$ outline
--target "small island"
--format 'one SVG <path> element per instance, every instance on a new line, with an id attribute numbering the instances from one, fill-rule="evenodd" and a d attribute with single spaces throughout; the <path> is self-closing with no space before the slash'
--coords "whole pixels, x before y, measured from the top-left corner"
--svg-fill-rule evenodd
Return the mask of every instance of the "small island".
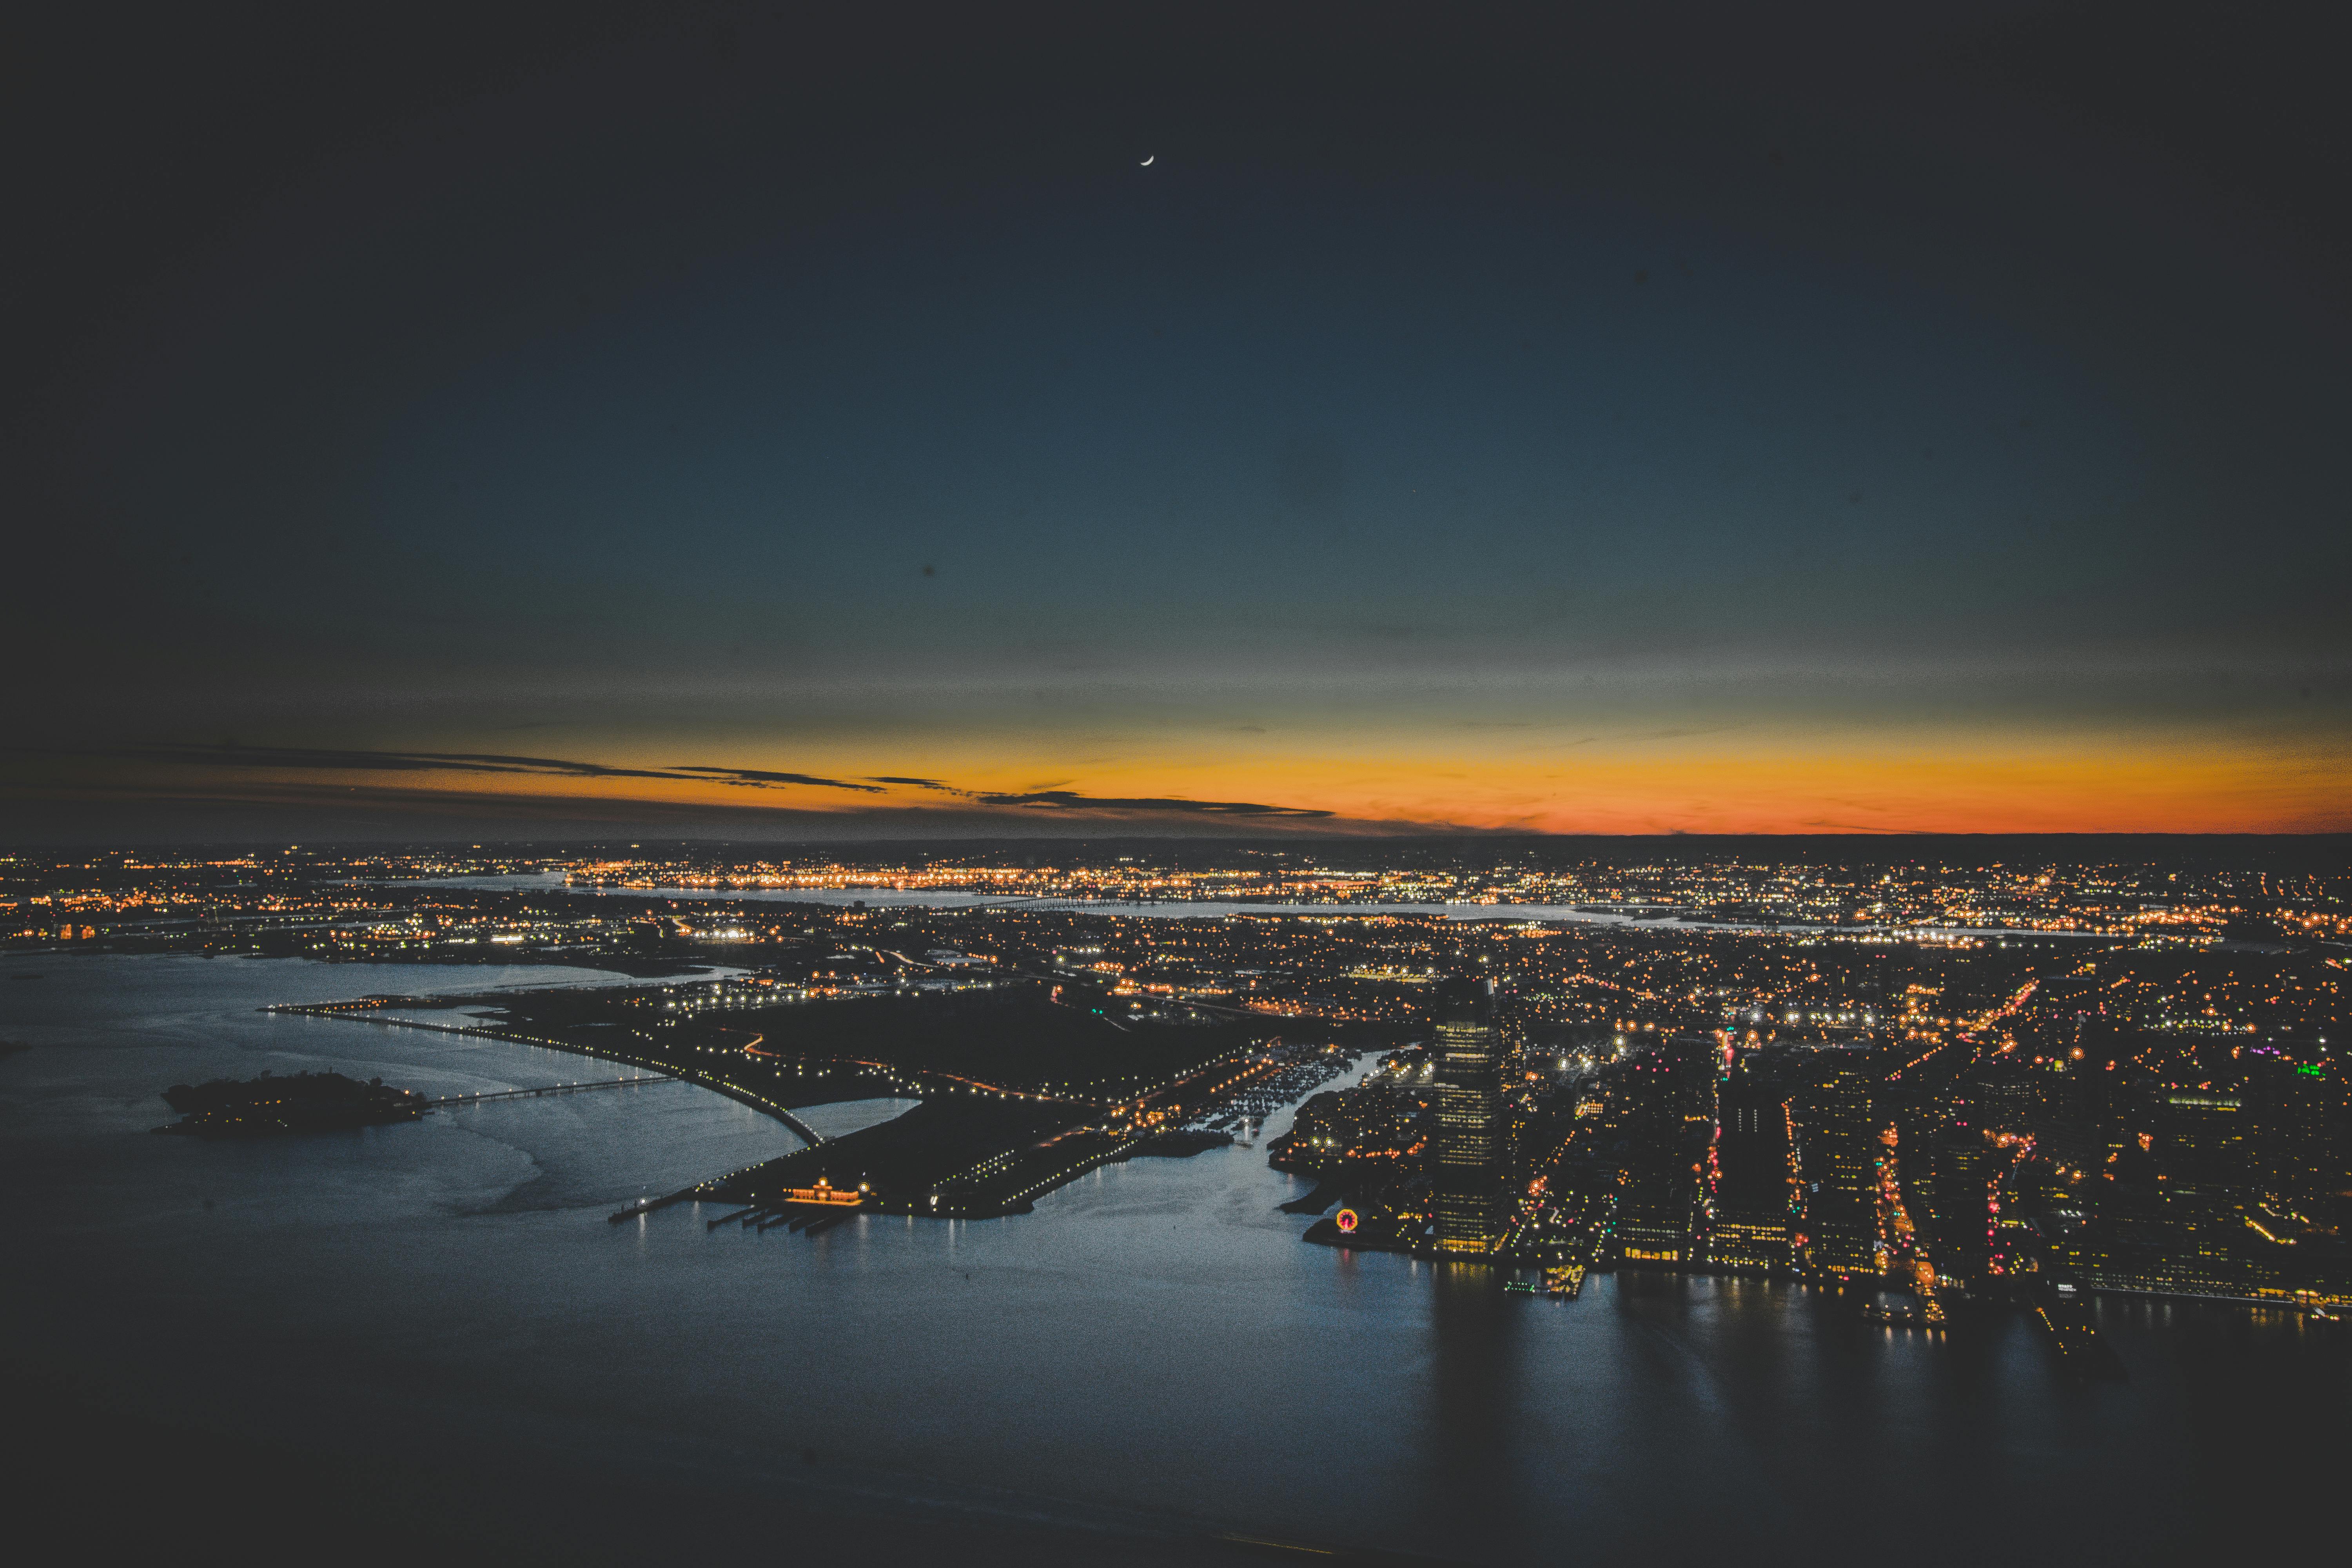
<path id="1" fill-rule="evenodd" d="M 187 1135 L 208 1139 L 246 1139 L 290 1133 L 337 1131 L 418 1119 L 429 1101 L 414 1091 L 385 1086 L 379 1078 L 363 1083 L 331 1071 L 277 1077 L 265 1070 L 257 1079 L 241 1082 L 218 1079 L 197 1086 L 173 1085 L 162 1097 L 184 1116 L 180 1121 L 152 1129 L 155 1133 Z"/>

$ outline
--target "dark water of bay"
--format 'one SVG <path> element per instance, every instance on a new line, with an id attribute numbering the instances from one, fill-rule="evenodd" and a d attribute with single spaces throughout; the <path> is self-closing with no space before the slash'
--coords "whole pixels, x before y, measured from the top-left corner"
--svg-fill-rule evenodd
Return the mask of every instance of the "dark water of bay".
<path id="1" fill-rule="evenodd" d="M 1276 1205 L 1301 1189 L 1246 1148 L 1105 1168 L 1011 1219 L 956 1226 L 866 1218 L 815 1238 L 707 1229 L 688 1205 L 614 1226 L 614 1207 L 794 1147 L 782 1128 L 722 1098 L 675 1084 L 481 1106 L 362 1132 L 238 1146 L 150 1137 L 170 1082 L 326 1068 L 445 1094 L 599 1076 L 596 1063 L 497 1042 L 254 1012 L 265 1003 L 579 981 L 580 973 L 102 956 L 0 961 L 0 1037 L 36 1047 L 0 1061 L 0 1178 L 10 1196 L 8 1355 L 104 1380 L 162 1413 L 499 1472 L 522 1458 L 585 1476 L 667 1477 L 803 1506 L 1024 1516 L 1139 1538 L 1232 1532 L 1496 1562 L 1528 1552 L 1731 1552 L 1766 1560 L 1877 1551 L 1913 1561 L 2021 1555 L 2168 1560 L 2300 1527 L 2342 1469 L 2348 1378 L 2341 1328 L 2216 1308 L 2110 1303 L 2101 1318 L 2133 1375 L 2117 1385 L 2069 1383 L 2022 1321 L 1999 1316 L 1936 1340 L 1864 1324 L 1839 1302 L 1791 1286 L 1635 1274 L 1600 1278 L 1572 1304 L 1497 1295 L 1482 1273 L 1305 1246 Z M 834 1106 L 827 1131 L 895 1108 Z"/>

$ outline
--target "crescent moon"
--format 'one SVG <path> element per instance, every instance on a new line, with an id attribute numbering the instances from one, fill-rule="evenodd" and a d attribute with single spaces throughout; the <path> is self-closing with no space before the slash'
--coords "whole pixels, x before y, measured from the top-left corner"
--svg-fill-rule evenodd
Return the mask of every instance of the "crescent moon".
<path id="1" fill-rule="evenodd" d="M 1139 166 L 1150 166 L 1156 160 L 1156 153 L 1144 159 Z"/>

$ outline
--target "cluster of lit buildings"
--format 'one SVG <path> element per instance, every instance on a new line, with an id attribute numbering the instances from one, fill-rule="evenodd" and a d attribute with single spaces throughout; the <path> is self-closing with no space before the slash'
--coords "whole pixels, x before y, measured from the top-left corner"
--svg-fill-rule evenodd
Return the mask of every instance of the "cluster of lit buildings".
<path id="1" fill-rule="evenodd" d="M 190 950 L 379 960 L 733 965 L 808 1002 L 1045 980 L 1104 1017 L 1160 1025 L 1274 1017 L 1394 1047 L 1365 1084 L 1313 1099 L 1274 1154 L 1345 1192 L 1350 1241 L 1467 1255 L 1874 1279 L 1936 1300 L 2039 1273 L 2083 1287 L 2309 1303 L 2341 1297 L 2352 1126 L 2341 1048 L 2352 1021 L 2352 874 L 2180 863 L 1965 865 L 1712 857 L 1638 864 L 1486 846 L 1128 846 L 739 858 L 695 847 L 195 852 L 0 857 L 0 944 L 22 950 Z"/>
<path id="2" fill-rule="evenodd" d="M 1745 851 L 1636 861 L 1532 842 L 1497 847 L 1486 841 L 1212 845 L 1111 841 L 1100 845 L 902 847 L 864 854 L 750 854 L 691 845 L 429 847 L 408 850 L 296 846 L 242 851 L 117 851 L 0 856 L 0 940 L 38 942 L 147 934 L 164 918 L 264 914 L 272 897 L 333 904 L 325 890 L 380 889 L 403 881 L 480 879 L 522 873 L 576 890 L 656 894 L 964 895 L 971 898 L 1154 905 L 1207 901 L 1354 910 L 1412 905 L 1572 910 L 1586 916 L 1690 925 L 1891 932 L 1932 941 L 1969 932 L 2057 932 L 2197 943 L 2251 934 L 2339 942 L 2352 936 L 2345 868 L 2283 870 L 2216 864 L 2035 860 L 2020 864 L 1954 863 L 1944 858 L 1832 859 L 1821 850 L 1768 861 Z"/>
<path id="3" fill-rule="evenodd" d="M 1713 1019 L 1586 1026 L 1575 1051 L 1518 1014 L 1511 986 L 1485 986 L 1355 1089 L 1310 1100 L 1272 1158 L 1342 1191 L 1348 1243 L 1509 1262 L 1652 1268 L 1827 1279 L 1915 1298 L 1906 1312 L 1933 1323 L 1954 1296 L 2002 1296 L 2044 1281 L 2068 1291 L 2195 1296 L 2326 1311 L 2352 1303 L 2352 1093 L 2326 1019 L 2294 1014 L 2303 1029 L 2180 1035 L 2142 1026 L 2126 1007 L 2097 1012 L 2095 991 L 2128 992 L 2140 950 L 2021 963 L 1988 953 L 1974 1002 L 1943 954 L 1937 985 L 1906 978 L 1830 1031 L 1816 1009 L 1723 1005 Z M 2273 1000 L 2294 988 L 2292 954 L 2273 954 L 2260 983 Z M 2243 979 L 2264 955 L 2231 957 Z"/>

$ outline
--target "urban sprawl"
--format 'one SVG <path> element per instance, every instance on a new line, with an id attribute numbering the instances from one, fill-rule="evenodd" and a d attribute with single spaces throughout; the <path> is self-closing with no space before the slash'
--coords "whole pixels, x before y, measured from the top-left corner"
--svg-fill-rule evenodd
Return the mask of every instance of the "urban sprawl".
<path id="1" fill-rule="evenodd" d="M 2101 1353 L 2080 1308 L 2095 1293 L 2203 1297 L 2326 1315 L 2352 1300 L 2344 1225 L 2352 1198 L 2352 1111 L 2345 1065 L 2352 884 L 2339 856 L 2158 847 L 2057 858 L 2045 843 L 1995 864 L 1891 843 L 1664 854 L 1460 841 L 1299 845 L 1032 844 L 784 853 L 655 844 L 386 849 L 159 850 L 0 857 L 0 973 L 83 952 L 171 952 L 382 963 L 572 964 L 638 981 L 418 998 L 380 990 L 303 1012 L 528 1041 L 702 1083 L 804 1129 L 794 1108 L 883 1093 L 922 1101 L 916 1111 L 667 1197 L 733 1205 L 718 1223 L 816 1228 L 866 1211 L 964 1219 L 1010 1213 L 1105 1162 L 1245 1142 L 1316 1186 L 1290 1207 L 1311 1241 L 1485 1263 L 1525 1289 L 1572 1295 L 1589 1269 L 1654 1268 L 1797 1278 L 1856 1294 L 1880 1320 L 1930 1330 L 1985 1302 L 2036 1313 L 2066 1357 L 2095 1372 Z M 1261 1141 L 1261 1123 L 1304 1096 L 1286 1131 Z"/>

